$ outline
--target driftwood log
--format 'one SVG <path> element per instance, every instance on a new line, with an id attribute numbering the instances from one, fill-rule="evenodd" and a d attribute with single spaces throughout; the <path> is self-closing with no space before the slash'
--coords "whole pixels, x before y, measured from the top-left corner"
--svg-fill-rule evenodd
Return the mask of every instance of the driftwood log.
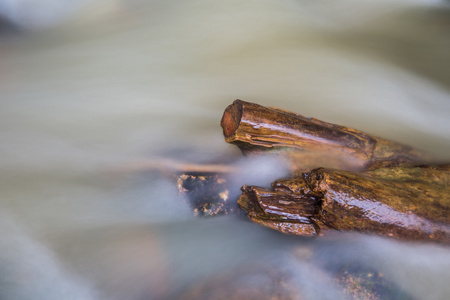
<path id="1" fill-rule="evenodd" d="M 295 177 L 275 181 L 271 189 L 249 186 L 244 186 L 238 203 L 248 215 L 252 221 L 286 233 L 308 236 L 315 236 L 326 230 L 352 230 L 411 240 L 426 240 L 445 241 L 450 239 L 450 210 L 448 205 L 450 190 L 450 166 L 442 167 L 419 166 L 417 167 L 403 167 L 385 168 L 362 173 L 340 170 L 321 168 L 302 173 Z"/>
<path id="2" fill-rule="evenodd" d="M 429 156 L 408 146 L 371 136 L 357 130 L 304 117 L 300 115 L 278 109 L 264 107 L 260 105 L 237 100 L 226 108 L 221 122 L 226 141 L 238 145 L 245 154 L 272 151 L 287 156 L 293 165 L 291 178 L 276 180 L 270 189 L 253 186 L 243 186 L 238 203 L 252 221 L 285 233 L 306 236 L 317 236 L 331 230 L 348 230 L 409 240 L 424 240 L 450 243 L 450 165 L 431 165 Z M 338 158 L 343 156 L 345 162 L 342 168 L 336 169 L 339 164 L 335 163 L 329 168 L 304 169 L 305 164 L 299 160 L 303 151 L 318 152 Z M 354 164 L 347 164 L 349 158 Z"/>
<path id="3" fill-rule="evenodd" d="M 400 160 L 404 161 L 425 162 L 431 160 L 428 155 L 408 146 L 369 135 L 363 132 L 350 128 L 325 122 L 276 108 L 266 107 L 260 105 L 239 100 L 235 100 L 232 104 L 225 109 L 221 122 L 226 142 L 237 145 L 244 154 L 268 152 L 282 153 L 291 160 L 291 165 L 293 170 L 301 169 L 309 166 L 309 163 L 304 161 L 312 152 L 315 160 L 323 161 L 328 166 L 354 170 L 363 170 L 374 164 L 387 160 L 393 162 Z"/>

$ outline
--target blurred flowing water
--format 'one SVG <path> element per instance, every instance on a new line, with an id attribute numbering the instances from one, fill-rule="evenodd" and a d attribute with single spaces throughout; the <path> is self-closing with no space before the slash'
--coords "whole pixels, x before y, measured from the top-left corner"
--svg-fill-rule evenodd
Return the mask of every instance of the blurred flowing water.
<path id="1" fill-rule="evenodd" d="M 55 1 L 47 1 L 47 14 L 40 14 L 42 7 L 26 6 L 27 1 L 1 1 L 3 19 L 0 43 L 0 299 L 179 299 L 198 284 L 221 275 L 248 268 L 271 266 L 289 274 L 300 299 L 351 299 L 332 277 L 343 268 L 367 270 L 381 276 L 390 287 L 388 299 L 449 299 L 450 253 L 448 248 L 430 244 L 403 243 L 374 237 L 344 233 L 314 240 L 286 236 L 252 224 L 242 216 L 226 216 L 198 220 L 180 197 L 175 183 L 169 178 L 151 170 L 129 168 L 144 162 L 165 159 L 187 163 L 223 162 L 248 166 L 233 179 L 233 194 L 244 184 L 265 185 L 282 176 L 284 170 L 276 162 L 244 162 L 238 150 L 224 142 L 219 122 L 224 108 L 236 98 L 285 109 L 331 122 L 348 126 L 427 150 L 440 161 L 450 161 L 450 7 L 446 1 L 305 1 L 301 0 L 191 1 L 71 1 L 70 7 L 50 9 Z M 248 275 L 248 284 L 262 289 L 267 279 Z M 204 299 L 225 299 L 222 293 L 212 289 Z"/>

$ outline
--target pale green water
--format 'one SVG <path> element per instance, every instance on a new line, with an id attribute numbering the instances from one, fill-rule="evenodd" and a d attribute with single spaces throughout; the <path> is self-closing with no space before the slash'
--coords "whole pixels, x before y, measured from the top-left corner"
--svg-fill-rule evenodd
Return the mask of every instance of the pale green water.
<path id="1" fill-rule="evenodd" d="M 184 162 L 206 162 L 241 157 L 237 149 L 224 143 L 219 123 L 223 109 L 236 98 L 279 107 L 328 121 L 349 126 L 427 150 L 443 161 L 450 161 L 450 10 L 425 1 L 342 1 L 338 4 L 331 1 L 199 1 L 102 2 L 86 7 L 65 23 L 47 30 L 3 36 L 0 47 L 0 205 L 2 217 L 0 228 L 0 299 L 163 299 L 172 297 L 192 284 L 243 264 L 268 259 L 295 273 L 298 286 L 306 299 L 339 299 L 344 297 L 335 285 L 327 283 L 332 272 L 317 262 L 321 262 L 333 269 L 346 264 L 366 265 L 382 272 L 391 283 L 414 299 L 447 299 L 449 294 L 450 251 L 430 245 L 413 245 L 349 235 L 315 241 L 292 240 L 239 219 L 229 217 L 206 220 L 194 219 L 179 199 L 173 183 L 163 177 L 145 173 L 119 173 L 115 170 L 138 160 L 166 157 Z M 265 185 L 280 173 L 257 178 L 258 170 L 236 182 L 236 187 L 256 181 Z M 299 263 L 291 255 L 294 244 L 317 254 Z"/>

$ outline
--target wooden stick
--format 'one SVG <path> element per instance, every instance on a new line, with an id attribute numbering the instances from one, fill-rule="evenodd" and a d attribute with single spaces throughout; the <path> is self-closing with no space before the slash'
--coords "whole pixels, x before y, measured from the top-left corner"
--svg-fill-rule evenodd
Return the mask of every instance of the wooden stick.
<path id="1" fill-rule="evenodd" d="M 243 191 L 238 203 L 252 221 L 283 232 L 297 235 L 310 236 L 318 235 L 329 230 L 349 230 L 409 240 L 423 240 L 450 243 L 450 166 L 427 166 L 399 167 L 381 168 L 363 173 L 321 168 L 305 172 L 296 177 L 278 180 L 272 184 L 272 189 L 244 186 Z"/>
<path id="2" fill-rule="evenodd" d="M 450 166 L 427 166 L 418 164 L 431 161 L 429 156 L 408 146 L 369 135 L 354 129 L 325 122 L 286 111 L 243 101 L 235 100 L 224 112 L 221 123 L 226 141 L 240 147 L 244 154 L 259 153 L 270 151 L 280 154 L 290 159 L 295 176 L 275 181 L 270 189 L 253 186 L 243 186 L 238 203 L 252 221 L 285 233 L 306 236 L 315 236 L 331 230 L 350 230 L 410 240 L 424 240 L 450 243 Z M 329 168 L 311 168 L 305 171 L 305 162 L 308 158 Z M 321 159 L 331 156 L 331 160 Z"/>
<path id="3" fill-rule="evenodd" d="M 303 157 L 297 153 L 318 153 L 332 157 L 346 160 L 352 163 L 345 169 L 366 169 L 370 164 L 380 161 L 401 159 L 405 161 L 430 161 L 429 156 L 408 146 L 371 136 L 358 130 L 321 121 L 313 118 L 309 118 L 290 112 L 275 108 L 266 107 L 256 104 L 240 100 L 236 100 L 225 109 L 221 122 L 226 142 L 237 144 L 244 154 L 253 153 L 260 153 L 266 151 L 274 151 L 289 156 L 294 165 L 300 164 L 300 170 Z M 341 167 L 332 163 L 331 167 Z"/>

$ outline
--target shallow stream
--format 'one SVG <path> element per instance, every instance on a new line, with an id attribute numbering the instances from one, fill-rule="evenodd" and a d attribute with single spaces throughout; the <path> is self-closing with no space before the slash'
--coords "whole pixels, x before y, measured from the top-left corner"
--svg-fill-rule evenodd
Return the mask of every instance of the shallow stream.
<path id="1" fill-rule="evenodd" d="M 244 159 L 238 149 L 224 142 L 219 122 L 225 107 L 237 98 L 283 109 L 354 128 L 429 151 L 441 162 L 450 161 L 450 9 L 446 1 L 338 1 L 269 0 L 223 1 L 87 1 L 62 22 L 41 27 L 12 19 L 19 27 L 3 25 L 0 44 L 0 299 L 7 299 L 229 299 L 234 291 L 243 290 L 241 295 L 269 295 L 281 286 L 295 290 L 293 299 L 450 299 L 450 250 L 443 246 L 409 243 L 350 233 L 337 233 L 327 237 L 314 239 L 290 237 L 253 224 L 240 214 L 199 219 L 178 193 L 176 182 L 151 166 L 160 161 L 203 164 L 216 163 L 245 166 L 232 180 L 231 202 L 243 184 L 266 185 L 285 174 L 282 166 L 272 161 L 251 161 Z"/>

